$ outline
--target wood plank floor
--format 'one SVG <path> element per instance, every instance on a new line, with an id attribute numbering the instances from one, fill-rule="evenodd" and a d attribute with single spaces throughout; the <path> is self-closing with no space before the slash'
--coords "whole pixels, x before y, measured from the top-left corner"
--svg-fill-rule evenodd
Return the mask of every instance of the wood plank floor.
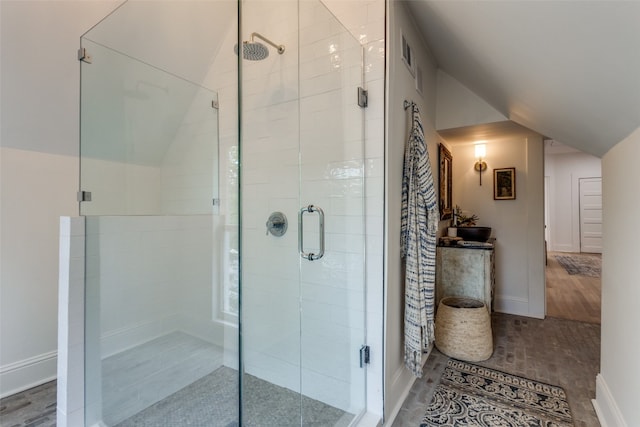
<path id="1" fill-rule="evenodd" d="M 597 278 L 579 275 L 569 275 L 553 256 L 558 255 L 567 255 L 580 256 L 580 254 L 568 253 L 549 252 L 547 257 L 548 263 L 546 269 L 547 316 L 571 320 L 600 324 L 601 314 L 601 278 Z M 589 254 L 588 257 L 594 257 L 594 254 Z"/>
<path id="2" fill-rule="evenodd" d="M 55 380 L 19 393 L 0 399 L 0 427 L 29 427 L 33 426 L 44 427 L 56 427 L 56 402 L 57 384 Z"/>

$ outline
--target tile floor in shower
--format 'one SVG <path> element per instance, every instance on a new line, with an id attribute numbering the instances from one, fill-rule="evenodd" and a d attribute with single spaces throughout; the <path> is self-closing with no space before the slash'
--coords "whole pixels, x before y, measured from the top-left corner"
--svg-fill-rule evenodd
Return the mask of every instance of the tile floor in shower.
<path id="1" fill-rule="evenodd" d="M 182 332 L 173 332 L 106 358 L 102 362 L 102 420 L 109 426 L 115 425 L 155 403 L 168 397 L 222 366 L 222 348 Z"/>
<path id="2" fill-rule="evenodd" d="M 223 366 L 223 348 L 181 332 L 173 332 L 144 344 L 109 357 L 103 360 L 102 375 L 103 420 L 107 426 L 129 427 L 190 425 L 227 427 L 238 425 L 238 374 L 236 370 Z M 302 417 L 305 425 L 348 426 L 354 415 L 298 394 L 250 375 L 245 375 L 243 387 L 243 424 L 249 426 L 299 426 Z"/>

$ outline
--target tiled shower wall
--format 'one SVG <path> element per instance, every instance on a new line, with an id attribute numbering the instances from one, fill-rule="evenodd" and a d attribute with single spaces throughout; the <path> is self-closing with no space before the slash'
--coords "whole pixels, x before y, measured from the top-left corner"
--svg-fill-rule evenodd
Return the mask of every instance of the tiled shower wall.
<path id="1" fill-rule="evenodd" d="M 243 63 L 242 80 L 243 139 L 242 144 L 242 253 L 243 345 L 245 370 L 250 374 L 295 391 L 300 391 L 300 331 L 299 308 L 300 291 L 298 281 L 297 256 L 298 167 L 299 112 L 298 107 L 298 78 L 297 7 L 294 2 L 266 2 L 254 0 L 243 3 L 243 38 L 248 38 L 252 32 L 258 32 L 286 47 L 285 53 L 279 56 L 272 48 L 268 58 L 261 61 Z M 281 210 L 287 217 L 290 225 L 287 233 L 281 237 L 266 235 L 265 223 L 270 213 Z"/>
<path id="2" fill-rule="evenodd" d="M 370 374 L 373 408 L 381 391 L 382 353 L 382 194 L 384 41 L 367 35 L 368 17 L 361 19 L 362 11 L 377 11 L 373 2 L 349 2 L 351 9 L 342 7 L 340 17 L 351 14 L 359 40 L 350 46 L 359 52 L 344 53 L 346 34 L 320 3 L 305 1 L 299 5 L 301 31 L 298 45 L 296 30 L 298 7 L 294 2 L 246 2 L 243 8 L 245 37 L 256 30 L 288 48 L 282 57 L 273 51 L 267 60 L 245 64 L 243 71 L 243 234 L 243 277 L 245 360 L 247 372 L 346 410 L 363 408 L 364 374 L 359 366 L 358 349 L 364 342 L 364 311 L 373 326 L 369 344 L 374 344 Z M 300 260 L 297 250 L 297 211 L 309 202 L 327 209 L 327 256 L 314 264 Z M 363 59 L 359 42 L 364 42 L 366 75 L 372 107 L 364 112 L 355 105 L 356 87 L 362 84 L 362 70 L 346 60 L 350 55 L 359 62 Z M 272 211 L 283 211 L 289 219 L 289 230 L 285 236 L 278 238 L 265 234 L 265 221 Z M 366 271 L 370 297 L 365 300 L 364 241 L 365 225 L 358 222 L 365 208 L 368 257 L 371 267 Z M 384 5 L 378 1 L 381 12 L 371 14 L 372 27 L 384 28 Z M 366 148 L 356 138 L 364 133 L 368 139 Z M 346 85 L 346 99 L 336 89 L 337 85 Z M 305 242 L 315 242 L 313 234 L 305 234 Z M 300 69 L 296 68 L 300 53 Z"/>
<path id="3" fill-rule="evenodd" d="M 217 319 L 216 306 L 218 295 L 212 284 L 217 282 L 218 273 L 210 261 L 221 248 L 214 248 L 213 242 L 222 241 L 221 217 L 205 215 L 189 216 L 126 216 L 86 217 L 86 264 L 87 312 L 101 314 L 91 326 L 99 327 L 99 334 L 92 335 L 101 337 L 101 357 L 104 358 L 175 330 L 181 330 L 222 346 L 222 331 L 212 321 Z"/>

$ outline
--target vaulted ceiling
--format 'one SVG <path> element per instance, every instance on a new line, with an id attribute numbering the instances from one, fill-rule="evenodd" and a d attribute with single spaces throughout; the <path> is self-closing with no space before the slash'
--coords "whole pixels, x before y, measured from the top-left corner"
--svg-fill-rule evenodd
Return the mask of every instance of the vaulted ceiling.
<path id="1" fill-rule="evenodd" d="M 466 86 L 511 120 L 553 139 L 600 157 L 640 125 L 640 1 L 577 1 L 539 0 L 507 1 L 459 0 L 455 1 L 409 0 L 407 4 L 440 68 Z"/>

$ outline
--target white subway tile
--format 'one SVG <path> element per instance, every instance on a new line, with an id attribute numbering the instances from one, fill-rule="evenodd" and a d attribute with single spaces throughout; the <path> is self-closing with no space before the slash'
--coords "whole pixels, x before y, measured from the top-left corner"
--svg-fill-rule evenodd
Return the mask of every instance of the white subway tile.
<path id="1" fill-rule="evenodd" d="M 350 403 L 349 400 L 350 391 L 349 384 L 343 381 L 337 380 L 315 372 L 311 370 L 303 369 L 302 374 L 303 394 L 326 403 L 332 406 L 345 410 L 349 410 Z"/>
<path id="2" fill-rule="evenodd" d="M 296 392 L 300 391 L 300 383 L 299 364 L 291 364 L 279 359 L 272 357 L 261 352 L 247 351 L 246 354 L 245 368 L 247 373 L 257 376 L 264 380 Z"/>
<path id="3" fill-rule="evenodd" d="M 322 284 L 304 283 L 303 281 L 301 295 L 303 301 L 312 301 L 323 304 L 333 305 L 348 310 L 352 309 L 364 311 L 364 283 L 361 283 L 360 289 L 353 289 L 334 287 L 330 283 Z"/>

